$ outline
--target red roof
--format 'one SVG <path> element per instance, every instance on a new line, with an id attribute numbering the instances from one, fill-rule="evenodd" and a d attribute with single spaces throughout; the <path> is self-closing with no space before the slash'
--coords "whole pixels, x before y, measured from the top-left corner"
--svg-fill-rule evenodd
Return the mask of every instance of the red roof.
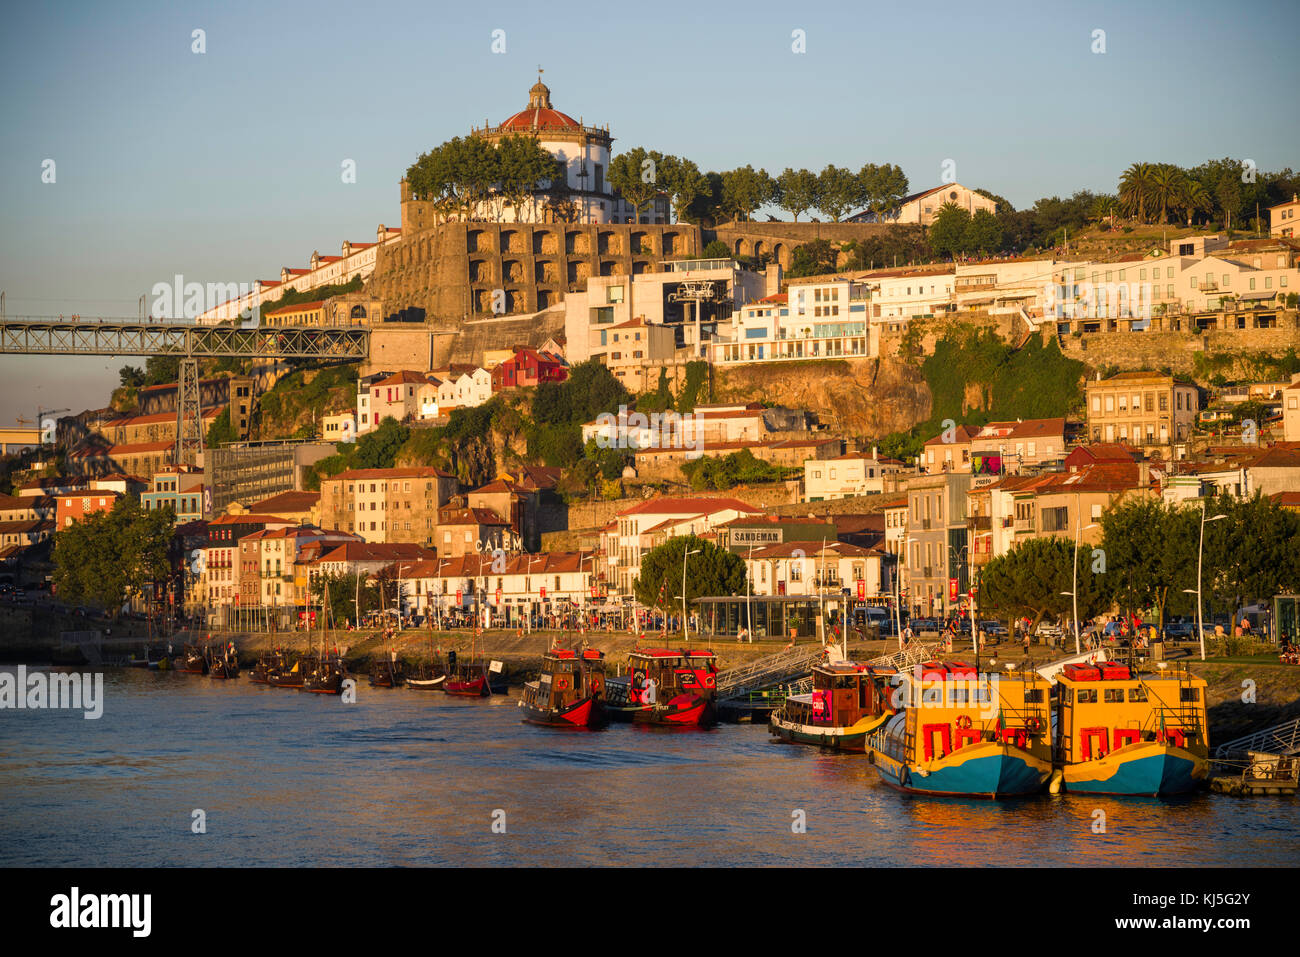
<path id="1" fill-rule="evenodd" d="M 579 129 L 578 122 L 566 114 L 550 108 L 530 108 L 516 113 L 502 123 L 500 128 L 504 130 L 512 130 Z"/>
<path id="2" fill-rule="evenodd" d="M 725 510 L 734 510 L 756 514 L 762 514 L 763 510 L 737 499 L 728 497 L 662 497 L 640 503 L 618 513 L 619 515 L 658 514 L 706 515 Z"/>
<path id="3" fill-rule="evenodd" d="M 297 312 L 317 309 L 323 306 L 325 301 L 322 300 L 281 307 L 264 314 L 270 316 L 278 315 L 284 313 Z"/>

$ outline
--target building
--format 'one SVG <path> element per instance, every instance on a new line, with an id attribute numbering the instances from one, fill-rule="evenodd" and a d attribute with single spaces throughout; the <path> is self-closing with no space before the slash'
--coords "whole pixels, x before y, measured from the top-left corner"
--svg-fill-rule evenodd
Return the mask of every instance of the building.
<path id="1" fill-rule="evenodd" d="M 451 558 L 443 557 L 418 563 L 402 572 L 404 606 L 418 613 L 444 615 L 454 610 L 464 613 L 488 610 L 505 627 L 515 627 L 531 615 L 557 615 L 588 606 L 598 597 L 599 556 L 593 552 L 553 552 L 527 555 L 521 554 L 502 556 L 468 554 Z"/>
<path id="2" fill-rule="evenodd" d="M 493 390 L 499 391 L 506 388 L 525 388 L 534 387 L 544 382 L 563 382 L 567 377 L 568 371 L 561 357 L 524 347 L 515 349 L 510 357 L 495 365 L 490 374 L 490 386 L 486 396 L 478 404 L 490 397 Z"/>
<path id="3" fill-rule="evenodd" d="M 627 274 L 593 275 L 586 278 L 584 291 L 570 291 L 564 296 L 566 359 L 572 365 L 594 357 L 607 363 L 613 345 L 611 328 L 640 318 L 649 326 L 666 326 L 673 331 L 675 350 L 684 350 L 686 360 L 708 354 L 702 350 L 738 307 L 777 290 L 769 287 L 779 282 L 779 267 L 771 267 L 770 276 L 745 269 L 732 258 L 664 261 L 661 270 Z"/>
<path id="4" fill-rule="evenodd" d="M 389 568 L 405 572 L 407 566 L 436 557 L 436 552 L 430 548 L 410 543 L 384 543 L 348 542 L 323 551 L 308 563 L 308 578 L 314 581 L 317 576 L 329 577 L 363 575 L 374 577 Z"/>
<path id="5" fill-rule="evenodd" d="M 969 586 L 968 573 L 970 558 L 967 539 L 967 496 L 973 479 L 969 470 L 950 470 L 914 477 L 908 481 L 909 512 L 907 522 L 907 600 L 917 616 L 946 615 L 958 607 L 961 597 Z"/>
<path id="6" fill-rule="evenodd" d="M 1193 385 L 1160 372 L 1123 372 L 1104 380 L 1089 381 L 1086 386 L 1087 432 L 1092 442 L 1121 443 L 1137 446 L 1168 446 L 1185 443 L 1191 436 L 1199 406 L 1198 389 Z"/>
<path id="7" fill-rule="evenodd" d="M 368 543 L 404 543 L 433 544 L 440 510 L 458 490 L 454 475 L 434 467 L 405 467 L 384 469 L 354 469 L 321 479 L 319 510 L 321 525 L 355 533 Z"/>
<path id="8" fill-rule="evenodd" d="M 698 535 L 739 518 L 763 515 L 762 510 L 737 499 L 726 497 L 662 497 L 640 503 L 618 513 L 615 549 L 606 556 L 611 573 L 608 577 L 612 587 L 623 595 L 632 595 L 635 580 L 639 577 L 641 560 L 643 555 L 667 537 L 678 535 Z"/>
<path id="9" fill-rule="evenodd" d="M 893 571 L 895 564 L 891 556 L 881 547 L 868 548 L 839 541 L 817 542 L 787 542 L 758 548 L 744 559 L 753 594 L 763 596 L 815 596 L 861 598 L 888 596 L 894 592 Z"/>
<path id="10" fill-rule="evenodd" d="M 1294 238 L 1300 235 L 1296 230 L 1296 221 L 1297 215 L 1300 211 L 1300 196 L 1293 194 L 1292 200 L 1273 206 L 1269 208 L 1270 235 L 1274 237 Z"/>
<path id="11" fill-rule="evenodd" d="M 844 222 L 871 223 L 910 224 L 928 226 L 933 223 L 943 205 L 948 204 L 955 205 L 972 215 L 982 210 L 992 214 L 996 213 L 996 202 L 955 182 L 935 187 L 904 197 L 896 206 L 879 216 L 874 211 L 865 211 L 849 217 Z"/>
<path id="12" fill-rule="evenodd" d="M 354 441 L 357 435 L 357 414 L 351 410 L 343 410 L 323 414 L 321 421 L 321 437 L 323 441 L 336 443 Z"/>
<path id="13" fill-rule="evenodd" d="M 316 491 L 286 491 L 253 503 L 245 510 L 252 513 L 277 515 L 301 525 L 318 525 L 321 492 Z M 232 505 L 231 514 L 237 514 L 239 509 Z"/>
<path id="14" fill-rule="evenodd" d="M 210 497 L 205 484 L 203 471 L 192 466 L 172 466 L 156 473 L 153 477 L 149 490 L 141 495 L 141 505 L 150 511 L 169 506 L 173 509 L 176 517 L 175 524 L 179 526 L 206 518 L 209 513 L 208 508 Z"/>
<path id="15" fill-rule="evenodd" d="M 1063 462 L 1065 458 L 1065 419 L 1059 418 L 1022 420 L 989 423 L 979 428 L 970 441 L 970 465 L 973 472 L 978 475 L 1017 473 Z"/>
<path id="16" fill-rule="evenodd" d="M 742 307 L 729 324 L 720 329 L 708 352 L 713 362 L 721 365 L 768 361 L 787 361 L 822 358 L 867 358 L 878 354 L 878 333 L 874 333 L 868 323 L 870 287 L 867 283 L 839 276 L 791 280 L 785 295 L 770 296 Z"/>
<path id="17" fill-rule="evenodd" d="M 467 506 L 461 497 L 456 497 L 448 506 L 439 509 L 435 542 L 440 557 L 453 558 L 465 555 L 489 555 L 520 550 L 523 546 L 522 537 L 512 529 L 510 521 L 489 508 Z"/>
<path id="18" fill-rule="evenodd" d="M 378 427 L 383 420 L 390 417 L 400 423 L 416 418 L 420 410 L 419 389 L 427 384 L 426 374 L 408 370 L 392 374 L 370 385 L 368 389 L 369 397 L 368 405 L 364 409 L 360 400 L 360 388 L 358 394 L 358 434 L 364 434 Z"/>
<path id="19" fill-rule="evenodd" d="M 957 423 L 953 429 L 947 430 L 925 442 L 918 464 L 923 472 L 932 474 L 939 471 L 971 471 L 972 442 L 979 429 Z"/>
<path id="20" fill-rule="evenodd" d="M 887 476 L 898 476 L 906 468 L 901 461 L 889 458 L 880 459 L 875 449 L 870 453 L 854 452 L 826 459 L 809 459 L 804 462 L 804 501 L 813 502 L 886 492 Z M 890 482 L 890 492 L 895 483 Z"/>
<path id="21" fill-rule="evenodd" d="M 337 452 L 334 444 L 288 441 L 268 441 L 233 444 L 206 450 L 206 484 L 213 490 L 210 514 L 221 514 L 233 502 L 249 502 L 258 501 L 281 492 L 303 490 L 308 473 L 315 463 Z"/>
<path id="22" fill-rule="evenodd" d="M 248 568 L 246 553 L 241 553 L 240 543 L 247 536 L 262 530 L 288 527 L 294 524 L 278 516 L 251 514 L 222 516 L 207 523 L 207 541 L 203 548 L 196 600 L 210 608 L 248 604 L 258 604 L 258 587 L 253 583 L 261 580 L 255 569 Z"/>
<path id="23" fill-rule="evenodd" d="M 1291 384 L 1283 390 L 1281 396 L 1283 416 L 1282 428 L 1284 441 L 1291 442 L 1300 442 L 1300 372 L 1294 376 Z"/>

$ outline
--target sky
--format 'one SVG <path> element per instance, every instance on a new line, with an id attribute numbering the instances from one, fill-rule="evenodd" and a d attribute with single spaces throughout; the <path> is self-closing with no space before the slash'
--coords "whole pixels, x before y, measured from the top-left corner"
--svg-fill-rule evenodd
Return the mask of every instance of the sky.
<path id="1" fill-rule="evenodd" d="M 1114 190 L 1121 171 L 1136 160 L 1192 165 L 1223 156 L 1252 159 L 1262 171 L 1300 166 L 1300 129 L 1294 117 L 1296 6 L 1287 2 L 953 3 L 604 3 L 584 6 L 529 3 L 293 3 L 73 2 L 8 6 L 0 33 L 0 285 L 7 315 L 135 316 L 139 297 L 177 274 L 202 283 L 278 278 L 281 266 L 304 266 L 313 250 L 336 255 L 344 239 L 373 242 L 376 226 L 400 222 L 398 183 L 418 154 L 487 121 L 495 124 L 525 106 L 540 64 L 556 109 L 612 130 L 615 151 L 640 146 L 690 157 L 703 169 L 859 167 L 868 162 L 899 164 L 915 191 L 938 184 L 948 159 L 964 186 L 989 189 L 1023 208 L 1041 196 Z M 44 410 L 105 406 L 121 366 L 144 359 L 0 356 L 0 427 Z M 351 159 L 356 182 L 344 183 L 341 169 Z"/>

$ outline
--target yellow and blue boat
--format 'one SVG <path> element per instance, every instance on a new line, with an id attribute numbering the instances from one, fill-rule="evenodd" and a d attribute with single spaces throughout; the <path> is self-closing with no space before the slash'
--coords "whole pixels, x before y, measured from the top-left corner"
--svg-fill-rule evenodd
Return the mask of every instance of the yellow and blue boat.
<path id="1" fill-rule="evenodd" d="M 1034 672 L 980 673 L 962 662 L 921 664 L 901 683 L 903 709 L 867 738 L 872 761 L 885 782 L 903 791 L 938 795 L 996 797 L 1033 794 L 1043 789 L 1052 771 L 1049 681 Z"/>
<path id="2" fill-rule="evenodd" d="M 1103 794 L 1159 796 L 1194 791 L 1207 781 L 1209 748 L 1206 712 L 1206 681 L 1184 670 L 1162 669 L 1146 675 L 1124 664 L 1104 663 L 1097 666 L 1069 665 L 1057 676 L 1055 758 L 1059 772 L 1053 779 L 1051 790 Z"/>
<path id="3" fill-rule="evenodd" d="M 891 680 L 897 673 L 893 667 L 860 664 L 848 661 L 818 663 L 812 670 L 812 693 L 788 696 L 780 709 L 771 713 L 769 732 L 784 742 L 821 746 L 828 749 L 860 753 L 866 751 L 866 738 L 893 714 Z"/>

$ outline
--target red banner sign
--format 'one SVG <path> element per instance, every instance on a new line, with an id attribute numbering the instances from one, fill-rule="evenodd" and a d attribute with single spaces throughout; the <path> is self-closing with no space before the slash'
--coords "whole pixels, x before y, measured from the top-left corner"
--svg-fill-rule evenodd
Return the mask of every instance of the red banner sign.
<path id="1" fill-rule="evenodd" d="M 954 602 L 958 600 L 959 588 L 959 582 L 957 578 L 949 578 L 949 601 Z"/>
<path id="2" fill-rule="evenodd" d="M 857 580 L 857 599 L 865 599 L 865 580 Z"/>

